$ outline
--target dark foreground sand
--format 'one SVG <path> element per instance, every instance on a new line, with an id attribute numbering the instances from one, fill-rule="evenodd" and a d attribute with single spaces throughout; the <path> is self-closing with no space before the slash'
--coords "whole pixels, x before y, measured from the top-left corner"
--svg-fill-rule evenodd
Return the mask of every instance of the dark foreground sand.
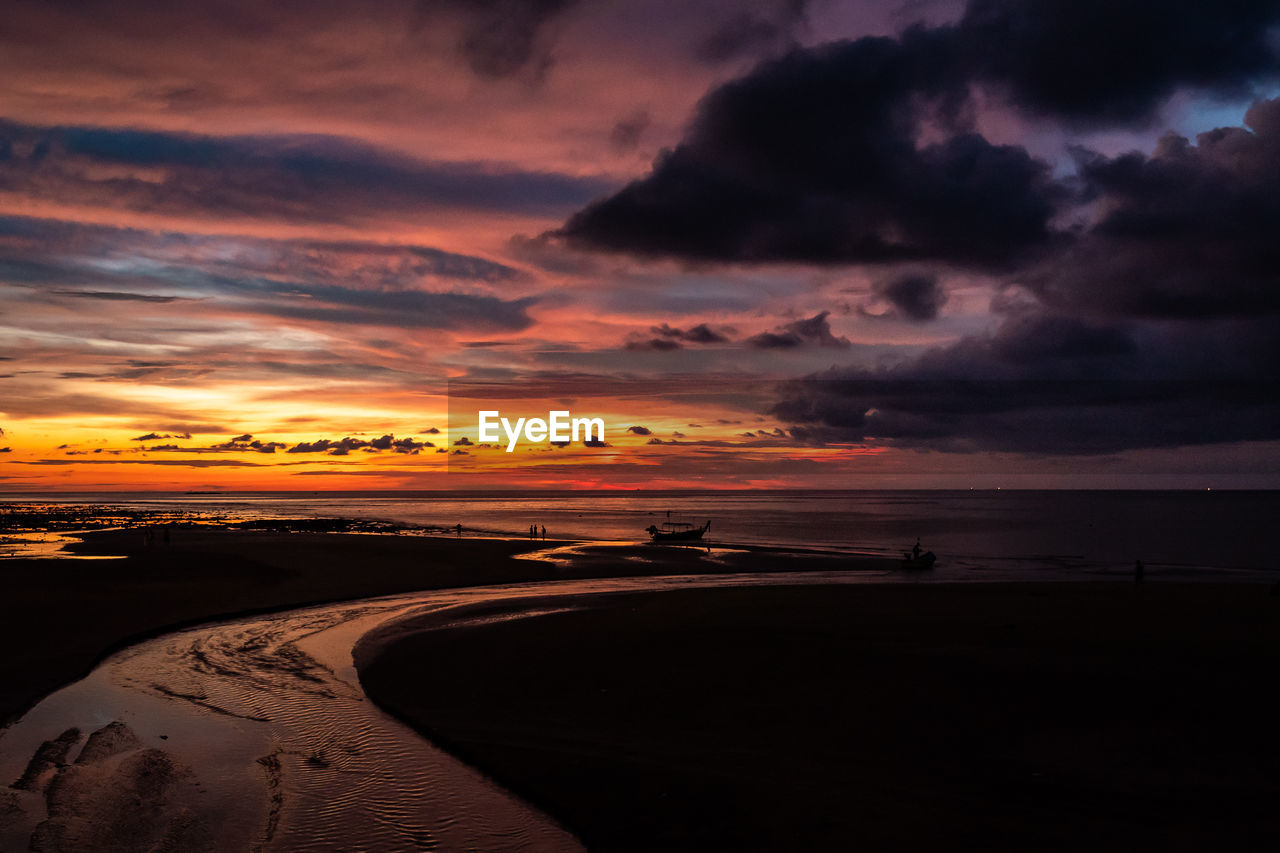
<path id="1" fill-rule="evenodd" d="M 541 546 L 534 542 L 370 535 L 257 532 L 202 528 L 171 530 L 171 544 L 144 546 L 141 530 L 89 533 L 75 551 L 84 554 L 126 554 L 125 560 L 2 560 L 0 571 L 0 726 L 53 690 L 87 673 L 103 655 L 128 643 L 176 627 L 229 615 L 433 588 L 544 579 L 552 576 L 547 564 L 511 557 Z"/>
<path id="2" fill-rule="evenodd" d="M 1260 586 L 1039 584 L 810 587 L 683 591 L 602 598 L 592 610 L 402 636 L 381 649 L 366 643 L 356 653 L 362 682 L 374 700 L 561 820 L 594 850 L 1268 849 L 1280 831 L 1280 600 Z"/>

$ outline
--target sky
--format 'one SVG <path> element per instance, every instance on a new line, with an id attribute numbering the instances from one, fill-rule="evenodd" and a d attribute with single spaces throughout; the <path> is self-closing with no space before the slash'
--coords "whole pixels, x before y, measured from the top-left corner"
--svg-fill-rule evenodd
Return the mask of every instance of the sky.
<path id="1" fill-rule="evenodd" d="M 1278 488 L 1280 475 L 1280 3 L 1276 0 L 1147 3 L 1128 0 L 842 0 L 445 0 L 337 2 L 14 0 L 0 32 L 0 492 L 111 490 L 588 488 Z M 605 442 L 523 445 L 511 454 L 477 440 L 479 410 L 532 418 L 557 409 L 607 421 Z"/>

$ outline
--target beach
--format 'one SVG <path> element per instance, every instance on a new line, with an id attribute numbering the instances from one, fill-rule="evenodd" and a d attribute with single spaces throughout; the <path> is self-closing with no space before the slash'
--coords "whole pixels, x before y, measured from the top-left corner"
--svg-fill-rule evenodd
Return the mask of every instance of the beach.
<path id="1" fill-rule="evenodd" d="M 137 528 L 84 534 L 68 551 L 85 559 L 5 560 L 7 594 L 0 605 L 0 710 L 12 721 L 48 693 L 94 670 L 83 695 L 128 704 L 138 686 L 161 702 L 112 714 L 132 727 L 175 768 L 212 761 L 209 746 L 218 719 L 278 720 L 302 751 L 275 754 L 269 732 L 241 746 L 256 786 L 262 753 L 294 809 L 312 785 L 342 786 L 350 767 L 325 765 L 368 722 L 369 700 L 463 764 L 430 758 L 445 791 L 473 767 L 519 799 L 501 813 L 523 814 L 519 800 L 550 818 L 512 818 L 523 832 L 567 832 L 591 850 L 943 849 L 978 846 L 987 849 L 1252 849 L 1275 832 L 1278 703 L 1269 686 L 1280 659 L 1280 601 L 1268 584 L 1126 580 L 953 583 L 944 570 L 913 574 L 882 558 L 791 548 L 657 548 L 640 544 L 174 526 L 164 533 Z M 341 844 L 342 822 L 311 827 L 312 811 L 288 812 L 261 837 L 259 795 L 245 796 L 242 833 L 274 840 L 272 849 L 293 849 L 305 822 L 313 843 Z M 356 722 L 330 732 L 333 698 L 300 715 L 290 710 L 319 675 Z M 68 696 L 21 742 L 57 744 L 63 717 L 87 719 L 84 701 Z M 369 754 L 362 772 L 373 773 L 391 756 L 413 768 L 407 736 L 388 729 L 387 754 Z M 346 640 L 309 649 L 319 664 L 295 649 L 322 622 Z M 95 802 L 63 811 L 93 829 L 110 810 Z M 468 809 L 481 834 L 502 832 L 477 798 Z M 106 655 L 148 637 L 158 640 L 109 659 L 129 677 L 94 668 Z M 354 660 L 360 693 L 338 676 L 344 654 Z M 382 782 L 400 798 L 417 789 L 393 774 Z M 221 649 L 217 668 L 183 647 Z M 181 635 L 179 628 L 227 619 Z M 84 722 L 77 740 L 102 724 Z"/>
<path id="2" fill-rule="evenodd" d="M 124 559 L 17 559 L 1 561 L 5 588 L 0 602 L 0 694 L 0 724 L 12 720 L 43 695 L 83 675 L 106 653 L 148 636 L 221 617 L 416 590 L 547 578 L 548 564 L 512 558 L 542 545 L 531 541 L 468 538 L 284 532 L 173 527 L 168 546 L 158 530 L 148 543 L 143 529 L 89 533 L 69 551 L 81 556 L 120 556 Z"/>
<path id="3" fill-rule="evenodd" d="M 1280 659 L 1280 599 L 1258 584 L 1022 584 L 813 586 L 678 591 L 602 597 L 589 608 L 438 630 L 408 626 L 357 646 L 361 683 L 374 701 L 560 820 L 594 850 L 967 849 L 1258 849 L 1278 830 L 1275 722 L 1280 705 L 1270 683 Z"/>

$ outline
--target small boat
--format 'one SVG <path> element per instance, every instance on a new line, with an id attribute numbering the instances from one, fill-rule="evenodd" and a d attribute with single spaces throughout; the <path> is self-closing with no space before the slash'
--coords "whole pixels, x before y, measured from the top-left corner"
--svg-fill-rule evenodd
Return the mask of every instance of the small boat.
<path id="1" fill-rule="evenodd" d="M 650 534 L 652 542 L 672 542 L 695 541 L 701 540 L 710 527 L 710 519 L 701 528 L 689 523 L 667 521 L 660 526 L 651 525 L 645 530 Z"/>
<path id="2" fill-rule="evenodd" d="M 936 561 L 936 556 L 931 550 L 914 555 L 909 552 L 904 552 L 901 567 L 903 569 L 931 569 Z"/>

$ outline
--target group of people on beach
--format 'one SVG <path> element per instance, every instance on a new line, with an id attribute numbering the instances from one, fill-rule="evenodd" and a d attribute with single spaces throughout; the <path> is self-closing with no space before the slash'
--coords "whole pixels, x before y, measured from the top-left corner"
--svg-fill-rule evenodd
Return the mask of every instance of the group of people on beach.
<path id="1" fill-rule="evenodd" d="M 546 540 L 546 529 L 544 525 L 540 527 L 535 524 L 531 524 L 529 530 L 529 538 Z M 459 523 L 454 526 L 457 537 L 461 538 L 463 529 L 463 524 Z M 167 542 L 167 532 L 166 534 L 166 544 Z"/>

